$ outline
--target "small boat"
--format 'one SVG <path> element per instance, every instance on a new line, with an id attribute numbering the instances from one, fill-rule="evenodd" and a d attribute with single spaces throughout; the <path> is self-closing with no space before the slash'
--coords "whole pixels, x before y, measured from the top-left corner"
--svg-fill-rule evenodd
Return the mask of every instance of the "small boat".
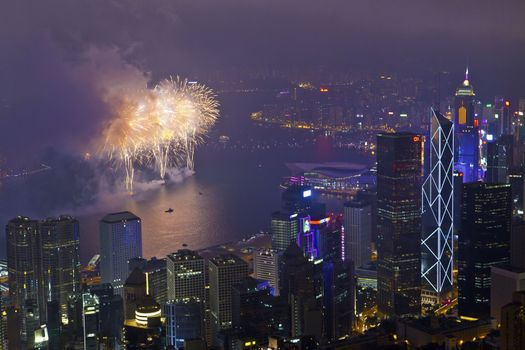
<path id="1" fill-rule="evenodd" d="M 189 246 L 185 243 L 182 244 L 183 247 L 186 247 Z"/>
<path id="2" fill-rule="evenodd" d="M 167 208 L 169 209 L 165 210 L 165 213 L 172 213 L 174 210 L 171 208 Z"/>

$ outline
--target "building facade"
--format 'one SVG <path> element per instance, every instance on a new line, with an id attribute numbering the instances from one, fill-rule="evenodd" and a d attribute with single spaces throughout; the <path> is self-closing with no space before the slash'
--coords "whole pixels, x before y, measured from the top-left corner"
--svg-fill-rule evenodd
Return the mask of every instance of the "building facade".
<path id="1" fill-rule="evenodd" d="M 130 212 L 120 212 L 107 215 L 99 221 L 100 237 L 100 268 L 102 283 L 112 283 L 115 293 L 121 294 L 125 281 L 129 274 L 128 260 L 142 256 L 142 246 L 141 223 L 140 218 Z"/>
<path id="2" fill-rule="evenodd" d="M 490 316 L 491 267 L 505 265 L 510 262 L 510 250 L 509 246 L 512 214 L 511 191 L 510 184 L 489 184 L 477 182 L 463 185 L 462 213 L 459 237 L 458 266 L 458 315 L 476 318 L 484 318 Z"/>
<path id="3" fill-rule="evenodd" d="M 378 310 L 385 315 L 419 315 L 421 308 L 420 304 L 421 288 L 421 261 L 420 257 L 421 225 L 421 181 L 422 153 L 421 136 L 409 133 L 378 134 L 377 141 L 377 175 L 378 263 L 377 269 L 378 277 Z"/>
<path id="4" fill-rule="evenodd" d="M 429 145 L 429 171 L 422 188 L 422 227 L 421 250 L 421 274 L 423 281 L 438 293 L 450 290 L 453 284 L 454 252 L 454 129 L 453 123 L 438 112 L 431 110 L 431 125 Z"/>

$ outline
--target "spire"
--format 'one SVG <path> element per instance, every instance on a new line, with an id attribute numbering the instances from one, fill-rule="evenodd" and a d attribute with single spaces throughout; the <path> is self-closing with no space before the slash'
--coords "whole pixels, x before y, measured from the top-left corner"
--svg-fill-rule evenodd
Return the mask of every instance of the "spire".
<path id="1" fill-rule="evenodd" d="M 467 63 L 465 74 L 465 79 L 463 83 L 463 87 L 464 86 L 466 87 L 470 85 L 468 78 L 469 72 L 468 65 Z"/>

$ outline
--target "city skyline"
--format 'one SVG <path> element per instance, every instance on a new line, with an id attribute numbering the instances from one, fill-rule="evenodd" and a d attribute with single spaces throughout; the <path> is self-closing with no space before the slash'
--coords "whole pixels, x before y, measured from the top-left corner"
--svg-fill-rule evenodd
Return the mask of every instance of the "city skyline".
<path id="1" fill-rule="evenodd" d="M 0 226 L 0 350 L 335 350 L 525 350 L 525 135 L 525 36 L 523 0 L 416 1 L 213 0 L 85 1 L 50 0 L 36 3 L 22 0 L 0 4 Z"/>

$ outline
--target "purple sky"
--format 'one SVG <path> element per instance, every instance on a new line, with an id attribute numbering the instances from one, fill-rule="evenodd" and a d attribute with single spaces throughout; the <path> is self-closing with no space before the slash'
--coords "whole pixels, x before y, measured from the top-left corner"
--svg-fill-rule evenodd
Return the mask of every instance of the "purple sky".
<path id="1" fill-rule="evenodd" d="M 444 70 L 460 75 L 468 60 L 476 88 L 485 96 L 501 94 L 525 98 L 525 1 L 521 0 L 326 0 L 171 0 L 125 1 L 98 0 L 80 1 L 61 0 L 35 1 L 3 1 L 0 7 L 0 149 L 6 151 L 40 149 L 48 145 L 64 148 L 82 148 L 92 135 L 99 132 L 107 111 L 94 88 L 92 77 L 74 74 L 86 49 L 93 46 L 118 48 L 124 59 L 151 73 L 154 78 L 234 67 L 257 68 L 278 68 L 301 67 L 306 70 L 319 66 L 379 71 L 411 72 L 415 75 Z"/>

